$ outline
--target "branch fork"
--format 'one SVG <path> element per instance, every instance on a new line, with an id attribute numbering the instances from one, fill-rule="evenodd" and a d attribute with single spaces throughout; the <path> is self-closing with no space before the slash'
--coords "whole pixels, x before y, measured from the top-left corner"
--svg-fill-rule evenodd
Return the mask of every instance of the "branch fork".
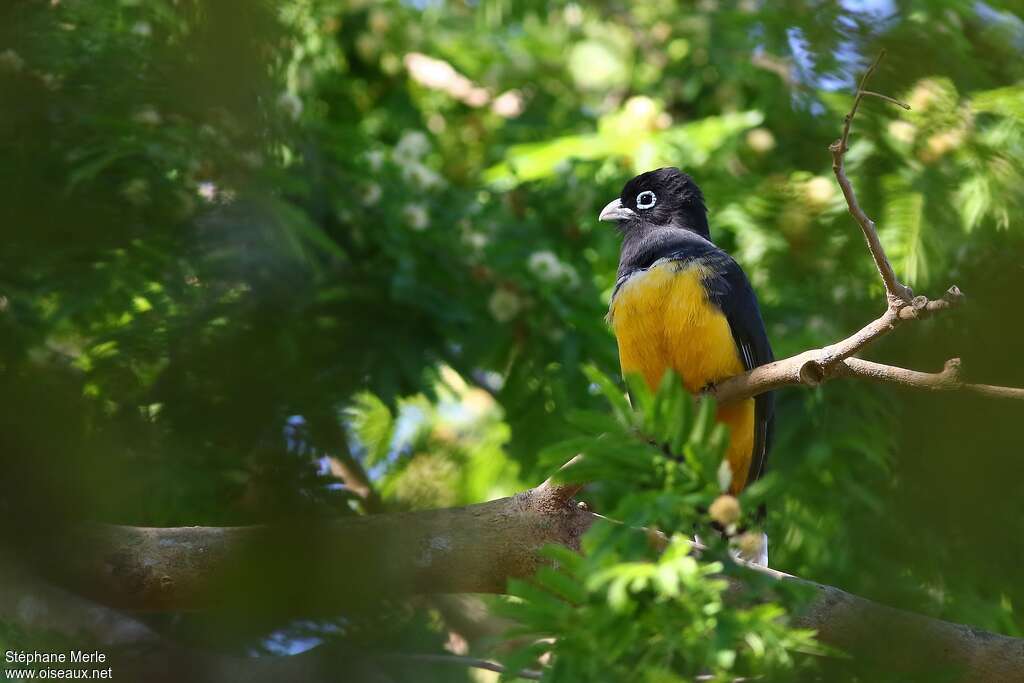
<path id="1" fill-rule="evenodd" d="M 843 377 L 852 377 L 934 390 L 960 390 L 1000 398 L 1024 399 L 1024 389 L 963 383 L 959 374 L 960 360 L 954 358 L 940 373 L 925 373 L 863 360 L 854 357 L 877 339 L 889 333 L 903 322 L 920 319 L 957 307 L 965 296 L 955 284 L 940 298 L 934 300 L 922 295 L 915 295 L 912 289 L 899 280 L 881 244 L 875 222 L 861 208 L 845 169 L 845 156 L 848 151 L 851 126 L 864 97 L 875 97 L 908 109 L 908 104 L 865 88 L 885 54 L 883 50 L 861 78 L 850 112 L 845 116 L 841 135 L 829 148 L 832 158 L 832 168 L 852 216 L 860 228 L 885 289 L 886 309 L 882 315 L 849 337 L 826 347 L 812 350 L 756 368 L 746 373 L 718 383 L 710 393 L 718 400 L 724 402 L 746 399 L 783 386 L 800 385 L 815 387 L 828 380 Z"/>

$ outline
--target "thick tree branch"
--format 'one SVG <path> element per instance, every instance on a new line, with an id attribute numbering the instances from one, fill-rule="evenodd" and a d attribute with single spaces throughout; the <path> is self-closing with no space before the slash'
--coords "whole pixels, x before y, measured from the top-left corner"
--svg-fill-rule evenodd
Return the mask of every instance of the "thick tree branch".
<path id="1" fill-rule="evenodd" d="M 797 582 L 814 590 L 817 596 L 802 613 L 794 616 L 794 625 L 815 629 L 818 640 L 854 655 L 870 656 L 878 665 L 902 674 L 908 680 L 918 680 L 922 671 L 941 673 L 943 681 L 985 681 L 989 683 L 1007 683 L 1024 679 L 1024 640 L 990 633 L 967 626 L 930 618 L 885 606 L 848 593 L 838 588 L 815 583 L 766 568 L 755 567 L 759 573 L 775 574 L 780 580 Z"/>
<path id="2" fill-rule="evenodd" d="M 98 605 L 40 579 L 26 568 L 6 560 L 0 564 L 0 620 L 15 623 L 24 630 L 57 633 L 69 639 L 84 639 L 101 645 L 119 645 L 156 642 L 159 637 L 148 626 L 135 618 L 105 606 Z"/>
<path id="3" fill-rule="evenodd" d="M 594 517 L 571 501 L 571 492 L 578 485 L 556 485 L 550 482 L 511 497 L 460 508 L 351 517 L 286 526 L 152 528 L 97 525 L 44 541 L 43 563 L 63 573 L 64 579 L 84 594 L 108 605 L 142 611 L 193 610 L 224 606 L 254 608 L 253 595 L 277 595 L 288 589 L 280 604 L 268 605 L 273 610 L 328 613 L 381 593 L 398 594 L 503 592 L 509 576 L 532 576 L 538 565 L 535 549 L 546 543 L 558 543 L 575 548 Z"/>
<path id="4" fill-rule="evenodd" d="M 569 504 L 571 500 L 586 484 L 579 482 L 559 482 L 560 476 L 565 472 L 583 459 L 583 454 L 578 454 L 560 467 L 558 473 L 550 477 L 541 484 L 538 488 L 544 492 L 546 497 L 557 505 Z"/>
<path id="5" fill-rule="evenodd" d="M 283 592 L 292 615 L 320 613 L 358 595 L 401 595 L 455 592 L 504 592 L 508 578 L 529 578 L 539 566 L 538 549 L 551 542 L 578 549 L 581 536 L 598 517 L 579 508 L 566 494 L 568 488 L 548 482 L 515 496 L 461 508 L 347 518 L 309 528 L 193 528 L 163 529 L 105 526 L 75 534 L 76 543 L 52 548 L 63 559 L 75 586 L 103 602 L 128 609 L 175 610 L 233 606 L 254 609 L 253 604 Z M 754 575 L 801 585 L 815 593 L 809 608 L 796 617 L 799 625 L 817 630 L 822 641 L 850 652 L 891 659 L 906 667 L 942 664 L 962 673 L 960 680 L 1017 681 L 1024 670 L 1024 641 L 992 634 L 891 609 L 847 593 L 765 568 L 747 567 Z M 260 563 L 275 556 L 294 571 L 286 574 Z M 913 643 L 912 647 L 892 648 L 892 642 Z M 231 588 L 244 575 L 241 591 Z"/>

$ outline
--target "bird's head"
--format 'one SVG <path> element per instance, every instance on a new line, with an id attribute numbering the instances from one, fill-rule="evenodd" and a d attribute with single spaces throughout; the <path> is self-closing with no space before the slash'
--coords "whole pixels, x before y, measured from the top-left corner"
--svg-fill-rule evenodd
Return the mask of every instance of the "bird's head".
<path id="1" fill-rule="evenodd" d="M 654 228 L 671 228 L 688 230 L 710 239 L 703 194 L 691 177 L 674 167 L 666 167 L 638 175 L 626 183 L 619 197 L 605 206 L 598 219 L 602 221 L 616 221 L 620 230 L 627 235 L 631 233 Z"/>

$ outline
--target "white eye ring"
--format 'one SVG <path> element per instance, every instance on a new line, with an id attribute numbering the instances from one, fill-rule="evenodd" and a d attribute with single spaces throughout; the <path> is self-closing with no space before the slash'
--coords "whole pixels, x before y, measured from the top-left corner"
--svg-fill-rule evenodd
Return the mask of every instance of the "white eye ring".
<path id="1" fill-rule="evenodd" d="M 654 206 L 657 202 L 657 198 L 654 192 L 647 190 L 649 191 L 644 191 L 638 194 L 636 198 L 636 205 L 638 209 L 648 209 Z"/>

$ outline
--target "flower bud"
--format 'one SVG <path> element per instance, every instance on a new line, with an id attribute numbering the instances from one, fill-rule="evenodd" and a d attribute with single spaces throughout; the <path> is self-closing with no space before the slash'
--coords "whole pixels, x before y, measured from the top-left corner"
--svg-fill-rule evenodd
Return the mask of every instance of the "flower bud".
<path id="1" fill-rule="evenodd" d="M 725 494 L 719 496 L 711 505 L 709 509 L 709 516 L 715 521 L 727 528 L 732 525 L 736 524 L 739 520 L 741 515 L 741 509 L 739 501 L 732 495 Z"/>

